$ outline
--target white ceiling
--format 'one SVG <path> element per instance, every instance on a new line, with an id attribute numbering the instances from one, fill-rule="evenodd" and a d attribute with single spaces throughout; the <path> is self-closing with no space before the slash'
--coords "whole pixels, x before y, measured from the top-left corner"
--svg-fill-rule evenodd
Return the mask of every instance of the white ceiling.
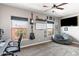
<path id="1" fill-rule="evenodd" d="M 62 4 L 60 3 L 8 3 L 4 4 L 7 5 L 20 8 L 25 9 L 32 11 L 41 13 L 50 15 L 54 16 L 53 15 L 57 17 L 64 17 L 76 14 L 79 14 L 79 3 L 69 3 L 65 5 L 61 6 L 62 8 L 63 6 L 64 10 L 53 9 L 45 12 L 45 10 L 51 8 L 52 5 L 55 4 Z M 43 7 L 43 5 L 46 5 L 50 7 L 47 8 Z M 54 10 L 56 12 L 53 13 L 50 11 Z"/>

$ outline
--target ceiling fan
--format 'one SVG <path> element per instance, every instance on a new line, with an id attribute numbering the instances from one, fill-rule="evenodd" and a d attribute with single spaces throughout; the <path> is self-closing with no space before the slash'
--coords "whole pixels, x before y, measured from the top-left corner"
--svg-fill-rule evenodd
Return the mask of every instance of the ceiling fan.
<path id="1" fill-rule="evenodd" d="M 53 5 L 50 9 L 44 10 L 47 11 L 48 11 L 55 8 L 56 9 L 58 9 L 63 10 L 64 8 L 59 7 L 67 4 L 69 3 L 62 3 L 58 5 L 54 4 Z M 46 7 L 45 8 L 49 6 L 45 5 L 42 7 Z"/>

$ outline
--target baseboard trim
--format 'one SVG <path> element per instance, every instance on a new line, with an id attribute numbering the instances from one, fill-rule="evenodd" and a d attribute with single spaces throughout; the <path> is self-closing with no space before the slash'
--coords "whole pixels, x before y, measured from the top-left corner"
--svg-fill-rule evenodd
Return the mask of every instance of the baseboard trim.
<path id="1" fill-rule="evenodd" d="M 37 43 L 26 45 L 27 46 L 23 46 L 20 48 L 24 48 L 32 46 L 41 44 L 49 42 L 51 42 L 51 40 L 47 40 L 49 41 L 45 41 Z"/>

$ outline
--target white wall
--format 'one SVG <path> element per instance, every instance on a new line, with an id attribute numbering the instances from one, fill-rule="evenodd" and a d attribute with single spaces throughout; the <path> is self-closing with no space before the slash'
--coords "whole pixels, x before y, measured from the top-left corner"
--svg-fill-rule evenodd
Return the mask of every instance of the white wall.
<path id="1" fill-rule="evenodd" d="M 1 28 L 5 29 L 5 33 L 7 34 L 7 37 L 11 38 L 11 16 L 18 16 L 25 17 L 26 18 L 30 16 L 30 12 L 27 12 L 27 11 L 15 8 L 5 6 L 1 6 L 0 4 L 0 11 L 1 9 L 0 13 L 1 17 L 0 18 L 1 24 L 0 22 Z"/>
<path id="2" fill-rule="evenodd" d="M 61 32 L 66 33 L 73 37 L 74 38 L 79 41 L 79 26 L 63 26 L 65 27 L 61 27 Z M 65 31 L 66 28 L 68 28 L 68 31 Z"/>
<path id="3" fill-rule="evenodd" d="M 11 16 L 16 16 L 21 17 L 28 18 L 28 22 L 30 23 L 29 18 L 30 20 L 31 15 L 30 17 L 31 13 L 31 11 L 29 11 L 17 8 L 3 5 L 0 5 L 0 28 L 3 28 L 5 31 L 5 39 L 7 36 L 10 40 L 11 38 Z M 33 40 L 27 40 L 23 42 L 23 45 L 27 45 L 37 43 L 44 41 L 50 40 L 48 39 L 45 40 L 41 39 L 40 41 L 37 39 Z M 34 13 L 34 19 L 35 21 L 36 17 L 35 19 L 36 16 L 40 16 L 40 18 L 46 19 L 46 17 L 47 15 L 40 14 L 38 13 Z M 59 27 L 59 22 L 57 17 L 55 20 L 55 22 L 56 26 L 55 24 L 56 27 L 55 28 L 57 34 L 59 30 L 58 31 Z M 30 31 L 30 25 L 29 23 L 28 35 L 29 35 Z M 34 32 L 36 32 L 35 29 L 35 25 L 34 28 Z M 41 34 L 42 34 L 42 33 L 41 32 Z M 30 37 L 28 37 L 28 38 L 29 38 Z"/>
<path id="4" fill-rule="evenodd" d="M 64 31 L 65 26 L 61 27 L 61 32 L 64 32 L 70 35 L 76 39 L 74 40 L 78 40 L 79 42 L 79 13 L 77 14 L 75 14 L 64 17 L 61 19 L 72 17 L 77 16 L 78 21 L 77 19 L 78 22 L 78 26 L 66 26 L 68 27 L 68 31 Z"/>

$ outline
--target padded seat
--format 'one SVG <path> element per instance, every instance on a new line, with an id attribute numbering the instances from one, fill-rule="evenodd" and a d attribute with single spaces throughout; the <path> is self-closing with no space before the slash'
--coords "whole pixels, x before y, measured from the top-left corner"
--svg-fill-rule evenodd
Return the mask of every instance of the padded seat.
<path id="1" fill-rule="evenodd" d="M 6 49 L 8 50 L 6 51 L 11 52 L 16 52 L 18 49 L 18 47 L 14 46 L 12 46 Z"/>
<path id="2" fill-rule="evenodd" d="M 15 52 L 20 52 L 20 45 L 22 38 L 23 34 L 20 34 L 20 36 L 17 43 L 19 44 L 16 46 L 10 44 L 14 42 L 11 41 L 9 42 L 7 48 L 6 46 L 5 52 L 7 52 L 7 54 L 11 54 L 13 57 Z"/>
<path id="3" fill-rule="evenodd" d="M 69 38 L 65 39 L 61 34 L 56 34 L 55 36 L 51 38 L 54 42 L 62 44 L 68 45 L 72 44 L 72 40 L 68 39 Z"/>

